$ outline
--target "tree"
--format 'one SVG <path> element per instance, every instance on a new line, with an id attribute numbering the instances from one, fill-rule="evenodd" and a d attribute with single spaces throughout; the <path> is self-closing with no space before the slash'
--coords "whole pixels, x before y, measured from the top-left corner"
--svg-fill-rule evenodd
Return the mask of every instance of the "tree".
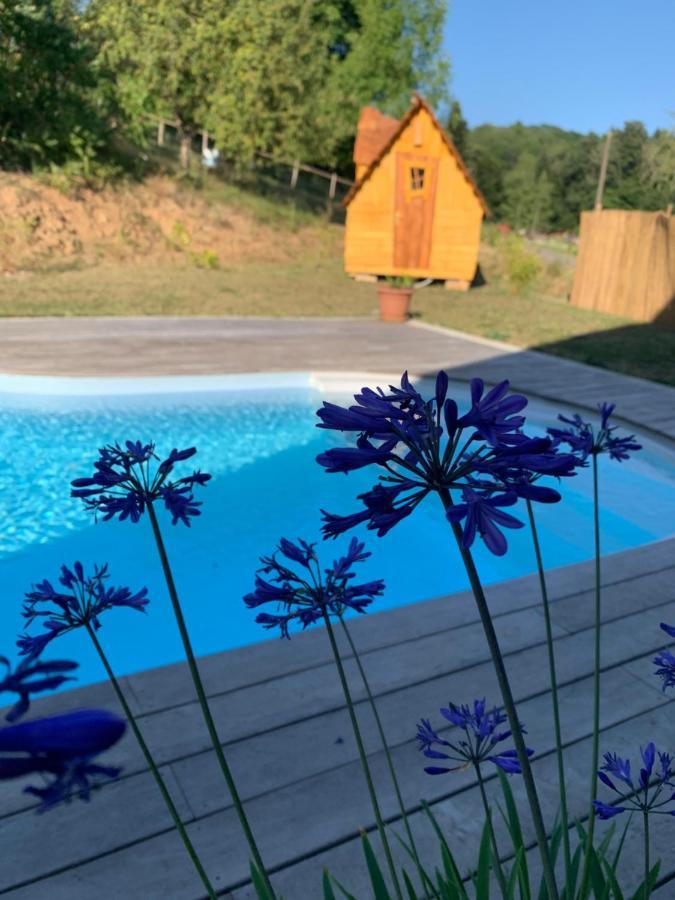
<path id="1" fill-rule="evenodd" d="M 624 128 L 614 134 L 611 146 L 603 205 L 611 208 L 638 209 L 645 208 L 647 200 L 645 188 L 642 178 L 643 158 L 648 140 L 648 135 L 644 124 L 639 121 L 625 122 Z"/>
<path id="2" fill-rule="evenodd" d="M 324 138 L 318 95 L 329 74 L 331 63 L 329 48 L 338 17 L 336 8 L 330 1 L 318 4 L 310 0 L 235 0 L 217 28 L 219 52 L 224 59 L 220 79 L 207 104 L 205 119 L 221 150 L 228 158 L 249 163 L 259 151 L 270 153 L 282 159 L 305 158 L 321 158 Z"/>
<path id="3" fill-rule="evenodd" d="M 331 65 L 325 85 L 318 95 L 316 133 L 323 143 L 322 162 L 345 169 L 350 166 L 356 126 L 361 108 L 366 105 L 375 105 L 383 112 L 399 118 L 408 107 L 412 92 L 419 91 L 434 105 L 440 104 L 447 96 L 449 65 L 441 51 L 442 29 L 446 11 L 446 0 L 343 0 L 336 5 L 338 16 L 335 25 L 334 37 L 330 45 Z"/>
<path id="4" fill-rule="evenodd" d="M 79 157 L 86 165 L 93 154 L 106 142 L 105 112 L 96 103 L 97 72 L 92 63 L 93 53 L 81 34 L 77 0 L 0 0 L 0 164 L 4 167 L 29 167 L 49 163 L 60 164 L 73 157 Z"/>
<path id="5" fill-rule="evenodd" d="M 182 165 L 187 169 L 192 136 L 203 126 L 215 91 L 224 88 L 226 61 L 218 40 L 222 14 L 234 0 L 93 0 L 88 9 L 88 17 L 100 40 L 100 61 L 115 74 L 117 99 L 133 134 L 138 138 L 142 137 L 149 117 L 162 117 L 175 123 L 180 139 Z"/>
<path id="6" fill-rule="evenodd" d="M 460 156 L 465 157 L 467 150 L 468 122 L 464 119 L 459 101 L 455 100 L 451 106 L 447 126 L 447 130 Z"/>
<path id="7" fill-rule="evenodd" d="M 534 154 L 527 152 L 522 154 L 517 164 L 504 178 L 504 188 L 505 194 L 503 206 L 504 217 L 515 228 L 520 229 L 535 230 L 542 226 L 546 226 L 550 210 L 552 187 L 549 177 L 540 167 Z"/>
<path id="8" fill-rule="evenodd" d="M 641 177 L 649 193 L 649 208 L 664 208 L 670 203 L 675 202 L 675 131 L 660 130 L 656 132 L 654 136 L 644 148 Z"/>

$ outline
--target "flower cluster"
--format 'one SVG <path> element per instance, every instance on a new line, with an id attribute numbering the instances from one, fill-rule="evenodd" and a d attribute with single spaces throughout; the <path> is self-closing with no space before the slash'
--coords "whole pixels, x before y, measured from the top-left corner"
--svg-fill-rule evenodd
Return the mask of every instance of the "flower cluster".
<path id="1" fill-rule="evenodd" d="M 664 692 L 668 689 L 675 686 L 675 656 L 669 649 L 664 649 L 654 657 L 653 662 L 657 666 L 655 674 L 662 679 L 662 688 Z M 675 627 L 669 625 L 665 623 L 661 623 L 660 628 L 671 637 L 675 638 Z"/>
<path id="2" fill-rule="evenodd" d="M 99 450 L 99 459 L 94 463 L 95 473 L 91 477 L 75 479 L 72 483 L 72 496 L 81 498 L 87 507 L 96 513 L 101 512 L 105 521 L 117 516 L 122 520 L 139 521 L 149 503 L 161 500 L 173 518 L 174 526 L 179 520 L 189 527 L 191 518 L 200 514 L 200 502 L 194 501 L 193 490 L 195 485 L 203 486 L 212 476 L 196 471 L 191 475 L 176 479 L 171 478 L 176 463 L 189 459 L 197 452 L 194 447 L 181 450 L 173 449 L 167 458 L 161 461 L 155 453 L 155 444 L 143 444 L 139 441 L 127 441 L 124 448 L 117 444 L 107 445 Z"/>
<path id="3" fill-rule="evenodd" d="M 143 612 L 148 603 L 147 588 L 143 588 L 135 594 L 127 587 L 107 587 L 105 582 L 108 577 L 107 566 L 95 567 L 93 575 L 86 576 L 81 563 L 76 562 L 72 569 L 62 566 L 59 582 L 63 590 L 56 589 L 47 579 L 37 585 L 26 595 L 23 614 L 28 626 L 37 618 L 43 618 L 44 631 L 36 636 L 23 635 L 17 640 L 22 655 L 37 656 L 56 637 L 81 626 L 90 625 L 97 631 L 100 626 L 100 615 L 108 609 L 123 606 Z"/>
<path id="4" fill-rule="evenodd" d="M 491 710 L 486 708 L 486 700 L 474 700 L 473 705 L 457 706 L 451 703 L 440 711 L 444 718 L 464 732 L 464 738 L 454 742 L 441 738 L 426 718 L 420 721 L 416 738 L 419 743 L 419 750 L 429 759 L 457 762 L 457 766 L 427 766 L 424 771 L 432 775 L 458 771 L 470 764 L 477 766 L 486 761 L 491 762 L 509 774 L 520 774 L 521 770 L 515 749 L 501 750 L 494 748 L 512 736 L 511 730 L 501 728 L 508 718 L 496 707 Z M 533 755 L 533 750 L 526 748 L 528 756 Z M 525 733 L 523 725 L 520 732 Z"/>
<path id="5" fill-rule="evenodd" d="M 618 427 L 610 425 L 609 421 L 615 409 L 615 404 L 604 403 L 599 405 L 600 423 L 596 430 L 591 423 L 586 421 L 578 414 L 567 416 L 559 415 L 558 419 L 568 428 L 551 428 L 547 429 L 555 444 L 567 444 L 583 461 L 590 455 L 596 455 L 607 452 L 613 460 L 622 461 L 628 459 L 631 452 L 641 450 L 641 445 L 636 442 L 634 435 L 619 437 L 615 434 Z"/>
<path id="6" fill-rule="evenodd" d="M 267 628 L 279 627 L 282 636 L 289 637 L 289 625 L 295 621 L 304 629 L 323 618 L 324 614 L 340 616 L 348 609 L 361 613 L 385 590 L 383 580 L 354 584 L 353 565 L 368 558 L 371 554 L 364 551 L 364 544 L 353 538 L 345 556 L 338 559 L 322 573 L 314 545 L 301 540 L 296 543 L 282 538 L 277 552 L 270 556 L 260 558 L 262 565 L 255 578 L 255 590 L 242 598 L 250 609 L 269 603 L 277 603 L 281 610 L 277 614 L 260 612 L 255 621 Z M 279 558 L 279 553 L 284 559 L 299 565 L 299 570 L 290 569 L 286 562 Z M 260 573 L 270 577 L 263 578 Z"/>
<path id="7" fill-rule="evenodd" d="M 389 390 L 364 388 L 355 398 L 357 404 L 346 408 L 326 402 L 318 412 L 320 428 L 357 433 L 356 447 L 332 448 L 316 457 L 329 473 L 347 472 L 375 464 L 381 471 L 377 485 L 358 497 L 364 509 L 343 517 L 323 511 L 325 536 L 334 537 L 362 523 L 382 536 L 411 513 L 429 493 L 439 493 L 451 523 L 463 523 L 463 546 L 468 549 L 478 534 L 494 554 L 503 555 L 508 547 L 501 529 L 522 527 L 522 522 L 502 510 L 522 498 L 543 502 L 557 502 L 561 495 L 552 488 L 535 484 L 542 476 L 572 476 L 580 461 L 572 454 L 559 452 L 551 438 L 530 438 L 522 431 L 526 419 L 520 414 L 527 404 L 525 396 L 509 393 L 509 383 L 505 380 L 487 392 L 481 379 L 471 380 L 471 403 L 468 412 L 460 417 L 456 401 L 447 397 L 449 382 L 445 371 L 437 374 L 434 396 L 426 401 L 403 374 L 400 387 L 390 386 Z M 462 496 L 456 503 L 451 492 Z"/>
<path id="8" fill-rule="evenodd" d="M 657 754 L 654 742 L 649 742 L 645 748 L 640 748 L 642 764 L 637 785 L 632 781 L 630 761 L 608 752 L 604 754 L 604 763 L 598 773 L 599 779 L 613 791 L 621 796 L 620 803 L 605 803 L 595 799 L 594 806 L 598 817 L 607 820 L 627 810 L 639 810 L 651 813 L 675 815 L 675 808 L 664 810 L 666 806 L 672 802 L 675 796 L 672 792 L 671 780 L 674 774 L 672 755 L 658 752 L 658 767 L 654 770 Z M 616 785 L 615 780 L 624 783 L 632 794 L 625 796 Z M 665 787 L 669 788 L 666 797 L 662 796 L 662 792 Z"/>
<path id="9" fill-rule="evenodd" d="M 0 729 L 0 779 L 9 779 L 40 773 L 47 783 L 39 787 L 29 786 L 24 790 L 40 799 L 39 811 L 43 811 L 62 801 L 68 802 L 76 795 L 88 801 L 92 790 L 101 778 L 117 778 L 120 768 L 95 764 L 93 760 L 120 740 L 126 728 L 124 720 L 109 711 L 93 709 L 79 709 L 67 713 L 20 723 Z"/>
<path id="10" fill-rule="evenodd" d="M 0 655 L 0 663 L 6 668 L 5 676 L 0 682 L 0 692 L 12 692 L 17 694 L 19 699 L 5 717 L 7 721 L 14 722 L 26 713 L 29 709 L 30 699 L 32 695 L 59 688 L 67 681 L 73 680 L 71 676 L 63 674 L 78 669 L 78 663 L 65 660 L 55 660 L 48 662 L 42 662 L 34 654 L 21 660 L 12 673 L 10 661 L 5 657 Z"/>

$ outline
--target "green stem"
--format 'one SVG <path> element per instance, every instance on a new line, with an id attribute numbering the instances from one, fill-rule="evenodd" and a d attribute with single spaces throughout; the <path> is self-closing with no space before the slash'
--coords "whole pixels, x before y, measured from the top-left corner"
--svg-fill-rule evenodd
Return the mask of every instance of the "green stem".
<path id="1" fill-rule="evenodd" d="M 142 752 L 149 769 L 157 784 L 176 828 L 207 892 L 210 900 L 216 900 L 217 895 L 211 884 L 184 826 L 159 770 L 141 732 L 100 643 L 91 625 L 86 623 L 86 629 L 102 662 L 111 684 Z"/>
<path id="2" fill-rule="evenodd" d="M 644 875 L 645 879 L 644 886 L 644 900 L 649 900 L 651 893 L 649 884 L 650 870 L 650 847 L 649 824 L 649 814 L 646 808 L 643 811 L 644 843 Z"/>
<path id="3" fill-rule="evenodd" d="M 592 457 L 594 512 L 595 589 L 594 594 L 594 660 L 593 693 L 594 700 L 593 717 L 590 807 L 584 864 L 581 886 L 581 898 L 585 897 L 590 876 L 590 861 L 593 844 L 596 814 L 593 801 L 597 798 L 597 773 L 599 762 L 600 704 L 601 633 L 601 584 L 598 467 L 598 455 L 594 453 Z"/>
<path id="4" fill-rule="evenodd" d="M 569 825 L 562 737 L 559 707 L 558 686 L 553 639 L 549 600 L 545 572 L 532 504 L 528 498 L 526 503 L 533 541 L 537 565 L 544 614 L 550 677 L 556 749 L 560 797 L 561 815 L 563 827 L 563 849 L 566 880 L 566 884 L 570 885 L 571 873 L 571 854 L 569 832 Z"/>
<path id="5" fill-rule="evenodd" d="M 212 745 L 226 783 L 256 866 L 271 897 L 275 896 L 269 877 L 265 868 L 231 772 L 224 753 L 210 709 L 207 697 L 199 671 L 173 577 L 165 547 L 154 508 L 152 503 L 148 503 L 148 511 L 159 555 L 174 613 L 182 641 L 189 669 Z"/>
<path id="6" fill-rule="evenodd" d="M 470 551 L 464 548 L 462 541 L 462 531 L 459 523 L 451 522 L 451 526 L 470 582 L 502 696 L 504 707 L 509 723 L 522 774 L 542 864 L 542 870 L 548 893 L 548 900 L 558 900 L 559 895 L 549 853 L 548 840 L 536 787 L 511 688 L 498 640 L 482 585 Z M 446 510 L 453 505 L 448 489 L 441 489 L 438 494 Z"/>
<path id="7" fill-rule="evenodd" d="M 425 898 L 429 897 L 426 885 L 427 877 L 422 867 L 410 825 L 393 761 L 377 706 L 373 695 L 359 654 L 345 620 L 340 615 L 340 621 L 345 635 L 358 668 L 374 718 L 388 766 L 407 835 L 424 892 Z"/>
<path id="8" fill-rule="evenodd" d="M 329 615 L 324 608 L 323 616 L 347 707 L 357 746 L 358 751 L 378 829 L 383 846 L 387 862 L 398 900 L 402 900 L 402 895 L 391 852 L 379 806 L 363 742 L 346 676 L 332 626 Z"/>
<path id="9" fill-rule="evenodd" d="M 496 837 L 493 826 L 491 811 L 488 802 L 481 770 L 479 764 L 474 763 L 474 767 L 477 777 L 489 832 L 495 863 L 495 871 L 503 899 L 509 896 L 507 887 L 507 883 L 502 869 Z"/>

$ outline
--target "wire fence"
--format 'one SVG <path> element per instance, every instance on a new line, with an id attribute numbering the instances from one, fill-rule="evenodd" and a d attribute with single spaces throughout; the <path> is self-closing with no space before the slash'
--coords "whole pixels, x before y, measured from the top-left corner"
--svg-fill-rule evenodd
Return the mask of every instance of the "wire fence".
<path id="1" fill-rule="evenodd" d="M 272 154 L 257 153 L 255 165 L 244 166 L 218 156 L 206 131 L 193 135 L 190 150 L 190 168 L 198 166 L 205 171 L 213 171 L 228 181 L 267 197 L 285 202 L 292 202 L 297 208 L 317 214 L 324 213 L 332 221 L 344 222 L 343 200 L 354 182 L 334 171 L 325 170 L 298 160 L 286 161 L 275 158 Z M 161 119 L 152 135 L 158 147 L 178 160 L 180 149 L 179 135 L 174 124 Z"/>

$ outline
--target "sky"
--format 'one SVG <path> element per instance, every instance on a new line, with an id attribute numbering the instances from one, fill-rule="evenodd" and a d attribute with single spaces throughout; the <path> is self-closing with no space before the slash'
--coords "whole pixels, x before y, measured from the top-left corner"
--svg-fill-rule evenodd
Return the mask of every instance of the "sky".
<path id="1" fill-rule="evenodd" d="M 464 115 L 471 127 L 488 122 L 502 126 L 518 121 L 528 124 L 550 124 L 582 132 L 593 131 L 601 133 L 632 119 L 641 119 L 650 130 L 675 127 L 675 0 L 525 0 L 450 0 L 443 45 L 451 61 L 451 94 L 461 102 Z"/>

